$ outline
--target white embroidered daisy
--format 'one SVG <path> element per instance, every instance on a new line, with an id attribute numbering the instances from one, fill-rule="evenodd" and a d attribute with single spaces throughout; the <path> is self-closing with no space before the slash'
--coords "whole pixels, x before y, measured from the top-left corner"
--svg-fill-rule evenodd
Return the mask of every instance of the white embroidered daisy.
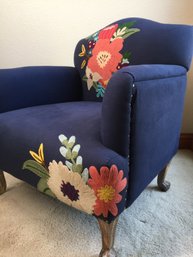
<path id="1" fill-rule="evenodd" d="M 55 195 L 59 200 L 73 207 L 85 212 L 89 214 L 93 214 L 94 204 L 95 206 L 96 197 L 93 189 L 91 189 L 88 185 L 87 186 L 79 173 L 70 171 L 67 166 L 66 166 L 61 162 L 57 163 L 56 161 L 51 161 L 48 168 L 50 177 L 47 183 L 50 189 Z"/>

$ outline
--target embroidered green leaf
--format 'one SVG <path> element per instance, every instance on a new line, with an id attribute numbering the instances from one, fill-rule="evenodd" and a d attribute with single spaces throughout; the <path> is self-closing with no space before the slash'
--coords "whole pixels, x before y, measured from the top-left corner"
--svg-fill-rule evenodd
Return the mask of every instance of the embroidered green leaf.
<path id="1" fill-rule="evenodd" d="M 43 193 L 44 193 L 54 198 L 56 198 L 56 197 L 53 193 L 49 188 L 46 188 Z"/>
<path id="2" fill-rule="evenodd" d="M 132 27 L 136 22 L 137 21 L 131 21 L 126 23 L 125 23 L 119 26 L 120 29 L 124 28 L 122 27 L 127 27 L 128 29 Z"/>
<path id="3" fill-rule="evenodd" d="M 55 198 L 55 196 L 49 188 L 47 184 L 47 179 L 43 178 L 41 178 L 38 183 L 37 185 L 37 189 L 41 192 L 46 194 Z"/>
<path id="4" fill-rule="evenodd" d="M 85 74 L 82 78 L 83 81 L 87 81 L 88 79 L 86 75 Z"/>
<path id="5" fill-rule="evenodd" d="M 37 189 L 41 192 L 45 192 L 43 191 L 48 188 L 47 181 L 47 179 L 43 178 L 41 178 L 38 183 L 37 185 Z"/>
<path id="6" fill-rule="evenodd" d="M 130 59 L 131 55 L 131 52 L 126 52 L 123 54 L 123 58 L 121 59 Z"/>
<path id="7" fill-rule="evenodd" d="M 84 68 L 86 64 L 86 60 L 83 60 L 82 64 L 81 65 L 81 69 L 83 69 Z"/>
<path id="8" fill-rule="evenodd" d="M 127 32 L 121 37 L 124 39 L 125 39 L 135 33 L 140 31 L 140 29 L 136 28 L 132 28 L 125 31 Z"/>
<path id="9" fill-rule="evenodd" d="M 31 171 L 37 175 L 38 176 L 42 178 L 49 178 L 49 175 L 46 169 L 40 164 L 33 160 L 29 160 L 25 161 L 23 165 L 23 169 L 26 169 Z"/>

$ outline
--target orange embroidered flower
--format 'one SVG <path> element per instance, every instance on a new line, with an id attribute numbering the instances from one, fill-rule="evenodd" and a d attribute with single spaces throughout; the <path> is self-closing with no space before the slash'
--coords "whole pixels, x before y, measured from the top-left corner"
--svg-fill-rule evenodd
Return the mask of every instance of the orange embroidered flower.
<path id="1" fill-rule="evenodd" d="M 99 35 L 99 39 L 109 39 L 109 40 L 111 39 L 113 35 L 116 31 L 118 27 L 118 24 L 117 24 L 107 27 L 100 31 Z"/>
<path id="2" fill-rule="evenodd" d="M 117 64 L 121 62 L 122 56 L 119 52 L 122 49 L 123 45 L 123 40 L 122 38 L 118 38 L 112 42 L 111 43 L 109 39 L 100 39 L 97 41 L 92 53 L 93 56 L 89 59 L 88 63 L 88 67 L 93 71 L 97 73 L 101 76 L 103 81 L 109 80 L 113 72 L 117 71 Z"/>
<path id="3" fill-rule="evenodd" d="M 126 187 L 127 183 L 127 179 L 125 177 L 123 180 L 123 175 L 124 175 L 122 170 L 118 171 L 117 167 L 116 165 L 112 165 L 110 169 L 109 168 L 104 166 L 100 168 L 100 174 L 98 171 L 93 165 L 89 169 L 90 174 L 91 178 L 88 180 L 88 184 L 95 192 L 97 199 L 94 207 L 94 211 L 95 215 L 100 216 L 101 214 L 106 218 L 108 215 L 109 211 L 112 215 L 117 216 L 118 215 L 118 211 L 117 204 L 118 203 L 122 200 L 122 196 L 119 193 Z"/>

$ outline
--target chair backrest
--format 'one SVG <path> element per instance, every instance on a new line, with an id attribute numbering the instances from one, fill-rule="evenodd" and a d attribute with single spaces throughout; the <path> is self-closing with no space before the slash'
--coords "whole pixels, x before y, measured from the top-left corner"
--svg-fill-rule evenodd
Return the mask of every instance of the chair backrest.
<path id="1" fill-rule="evenodd" d="M 186 25 L 164 24 L 141 18 L 126 18 L 113 23 L 91 35 L 90 36 L 79 41 L 75 49 L 74 60 L 75 66 L 79 71 L 82 79 L 83 93 L 83 100 L 90 101 L 102 101 L 103 96 L 108 83 L 113 73 L 125 66 L 143 64 L 172 64 L 184 66 L 188 70 L 191 64 L 193 47 L 193 26 Z"/>

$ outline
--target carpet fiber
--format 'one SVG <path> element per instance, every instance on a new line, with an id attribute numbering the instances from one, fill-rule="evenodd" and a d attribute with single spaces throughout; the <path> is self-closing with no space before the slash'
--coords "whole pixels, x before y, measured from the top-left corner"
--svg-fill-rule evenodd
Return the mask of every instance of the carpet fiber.
<path id="1" fill-rule="evenodd" d="M 0 257 L 95 257 L 100 250 L 100 235 L 97 223 L 93 217 L 80 212 L 65 205 L 38 192 L 30 186 L 6 174 L 8 189 L 6 193 L 0 196 Z M 193 257 L 193 153 L 188 151 L 179 151 L 173 160 L 169 169 L 168 178 L 172 184 L 170 189 L 167 193 L 159 192 L 156 187 L 156 180 L 154 180 L 129 209 L 126 210 L 120 217 L 118 225 L 115 243 L 115 247 L 118 253 L 118 257 Z"/>

